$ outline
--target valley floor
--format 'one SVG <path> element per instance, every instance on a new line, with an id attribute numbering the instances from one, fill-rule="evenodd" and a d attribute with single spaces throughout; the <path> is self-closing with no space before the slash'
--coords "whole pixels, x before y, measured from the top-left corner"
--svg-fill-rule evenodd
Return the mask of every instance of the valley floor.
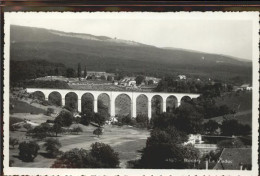
<path id="1" fill-rule="evenodd" d="M 136 159 L 140 157 L 138 150 L 143 149 L 141 148 L 145 147 L 147 137 L 149 136 L 149 131 L 145 130 L 142 130 L 131 127 L 124 126 L 122 127 L 107 125 L 104 128 L 104 134 L 98 138 L 96 135 L 93 135 L 93 131 L 95 128 L 91 126 L 83 127 L 84 132 L 80 134 L 76 135 L 65 135 L 58 138 L 62 145 L 61 151 L 67 151 L 71 149 L 76 148 L 90 149 L 91 144 L 97 142 L 101 142 L 110 145 L 115 151 L 119 153 L 120 163 L 120 167 L 127 167 L 127 161 Z M 14 161 L 13 167 L 34 167 L 39 168 L 50 167 L 56 159 L 51 159 L 46 157 L 46 152 L 42 146 L 41 148 L 38 155 L 33 162 L 24 162 L 20 160 L 18 156 L 19 151 L 16 145 L 15 149 L 10 148 L 10 160 Z M 25 136 L 25 132 L 20 132 L 16 131 L 9 133 L 11 137 Z M 41 146 L 44 142 L 38 142 Z"/>

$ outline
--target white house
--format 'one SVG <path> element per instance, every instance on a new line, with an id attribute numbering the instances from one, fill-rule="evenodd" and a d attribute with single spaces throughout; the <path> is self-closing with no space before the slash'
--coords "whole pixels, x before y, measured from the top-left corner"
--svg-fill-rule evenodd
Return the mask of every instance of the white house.
<path id="1" fill-rule="evenodd" d="M 186 80 L 186 75 L 178 75 L 178 78 L 181 80 Z"/>

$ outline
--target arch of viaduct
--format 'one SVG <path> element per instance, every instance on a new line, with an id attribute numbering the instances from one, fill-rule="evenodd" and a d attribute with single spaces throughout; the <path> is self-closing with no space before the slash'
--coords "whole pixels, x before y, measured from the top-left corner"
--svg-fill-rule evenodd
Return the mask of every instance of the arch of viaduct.
<path id="1" fill-rule="evenodd" d="M 161 97 L 163 101 L 163 112 L 166 112 L 166 101 L 168 97 L 174 96 L 177 100 L 177 108 L 181 103 L 181 101 L 183 97 L 188 97 L 192 99 L 200 96 L 200 94 L 184 93 L 175 93 L 153 92 L 143 92 L 115 91 L 110 91 L 88 90 L 84 90 L 62 89 L 57 89 L 37 88 L 27 88 L 27 93 L 41 92 L 45 95 L 45 100 L 48 100 L 49 95 L 54 92 L 56 92 L 60 93 L 62 101 L 62 106 L 66 105 L 65 104 L 65 98 L 68 93 L 74 93 L 77 95 L 78 103 L 78 111 L 81 112 L 81 98 L 84 94 L 88 93 L 92 95 L 94 98 L 94 112 L 98 112 L 98 103 L 97 103 L 99 95 L 104 94 L 108 95 L 110 102 L 110 114 L 113 118 L 115 115 L 115 101 L 118 96 L 123 94 L 128 95 L 131 101 L 131 115 L 132 117 L 136 117 L 136 101 L 139 96 L 142 95 L 146 96 L 148 100 L 148 117 L 151 118 L 152 114 L 152 106 L 151 102 L 153 97 L 157 95 Z"/>

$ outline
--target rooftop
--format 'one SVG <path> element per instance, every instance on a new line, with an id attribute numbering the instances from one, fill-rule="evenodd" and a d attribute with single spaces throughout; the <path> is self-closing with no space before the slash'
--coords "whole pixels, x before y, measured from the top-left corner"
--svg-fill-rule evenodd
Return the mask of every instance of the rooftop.
<path id="1" fill-rule="evenodd" d="M 241 164 L 243 165 L 243 169 L 251 169 L 252 161 L 252 149 L 250 148 L 224 148 L 219 159 L 220 160 L 215 166 L 213 169 L 220 170 L 240 170 L 240 166 Z"/>

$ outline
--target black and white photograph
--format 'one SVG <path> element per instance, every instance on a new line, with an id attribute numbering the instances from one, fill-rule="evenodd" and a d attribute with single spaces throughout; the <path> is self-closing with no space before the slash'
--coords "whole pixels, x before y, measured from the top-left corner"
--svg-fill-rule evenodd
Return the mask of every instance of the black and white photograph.
<path id="1" fill-rule="evenodd" d="M 177 12 L 173 13 L 139 12 L 77 12 L 25 12 L 5 12 L 4 77 L 4 173 L 9 175 L 22 174 L 55 174 L 59 175 L 88 173 L 94 175 L 113 173 L 115 175 L 144 175 L 159 174 L 174 175 L 186 173 L 214 175 L 226 174 L 255 175 L 258 171 L 258 148 L 259 66 L 258 62 L 259 54 L 258 48 L 259 14 L 255 12 L 236 13 L 232 12 Z"/>

